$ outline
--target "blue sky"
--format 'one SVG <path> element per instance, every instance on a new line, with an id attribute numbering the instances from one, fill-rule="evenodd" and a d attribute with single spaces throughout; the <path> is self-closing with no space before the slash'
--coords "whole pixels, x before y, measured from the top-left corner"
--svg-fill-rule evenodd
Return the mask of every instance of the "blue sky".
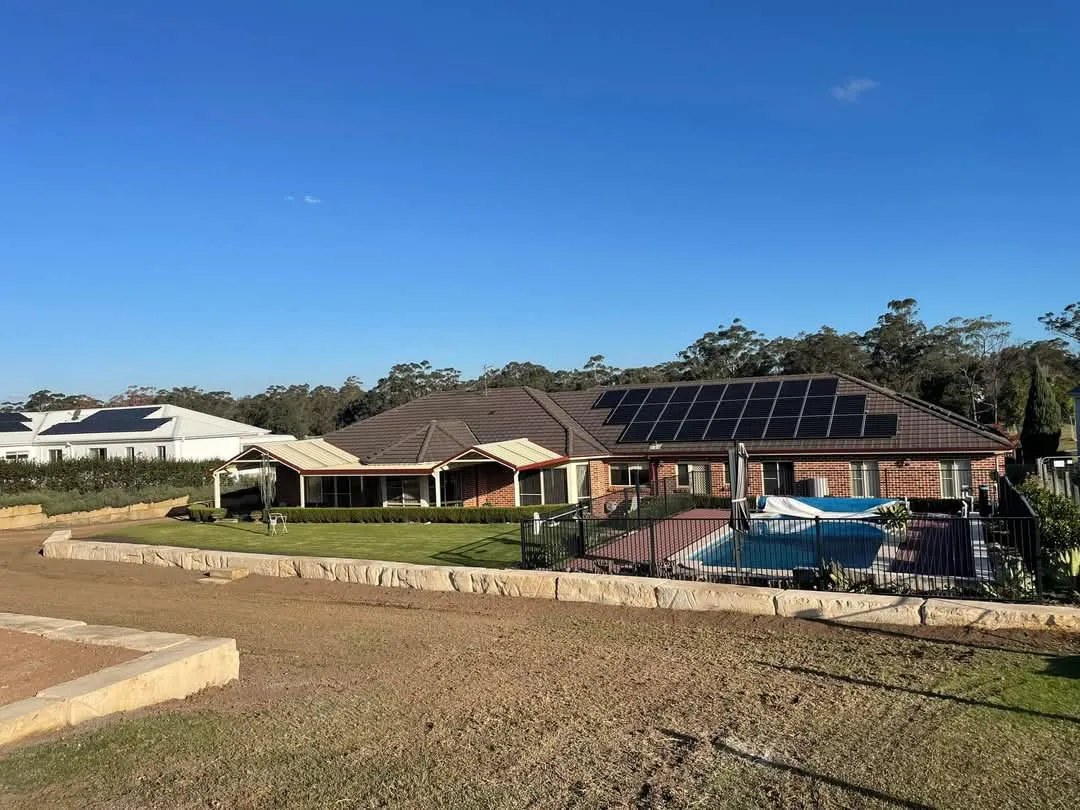
<path id="1" fill-rule="evenodd" d="M 1077 298 L 1079 151 L 1077 147 L 1080 10 L 1065 2 L 638 2 L 326 2 L 13 0 L 0 9 L 0 267 L 4 282 L 2 399 L 44 387 L 104 395 L 131 384 L 204 386 L 244 393 L 285 381 L 337 382 L 354 373 L 371 385 L 394 362 L 425 359 L 475 375 L 483 365 L 526 359 L 567 368 L 598 352 L 619 366 L 658 362 L 734 316 L 771 335 L 831 324 L 842 330 L 868 328 L 890 298 L 915 296 L 928 320 L 989 313 L 1014 322 L 1020 338 L 1043 337 L 1036 316 Z"/>

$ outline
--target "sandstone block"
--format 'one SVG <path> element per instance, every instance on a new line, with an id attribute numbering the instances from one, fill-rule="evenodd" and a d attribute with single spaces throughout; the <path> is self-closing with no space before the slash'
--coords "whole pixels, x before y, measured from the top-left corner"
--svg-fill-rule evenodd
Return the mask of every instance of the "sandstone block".
<path id="1" fill-rule="evenodd" d="M 1048 629 L 1071 632 L 1080 632 L 1080 609 L 1067 607 L 960 600 L 927 599 L 923 609 L 923 622 L 928 626 L 957 626 L 987 629 Z"/>
<path id="2" fill-rule="evenodd" d="M 578 573 L 558 575 L 556 590 L 556 599 L 560 601 L 590 602 L 597 604 L 655 608 L 658 604 L 656 589 L 664 580 L 640 577 L 618 576 Z"/>
<path id="3" fill-rule="evenodd" d="M 920 598 L 883 595 L 792 590 L 785 590 L 775 597 L 777 615 L 786 617 L 825 620 L 843 623 L 917 625 L 921 623 L 920 611 L 924 600 Z"/>
<path id="4" fill-rule="evenodd" d="M 665 609 L 703 611 L 725 611 L 757 615 L 776 615 L 775 598 L 783 592 L 779 589 L 698 582 L 671 581 L 658 585 L 656 589 L 658 606 Z"/>

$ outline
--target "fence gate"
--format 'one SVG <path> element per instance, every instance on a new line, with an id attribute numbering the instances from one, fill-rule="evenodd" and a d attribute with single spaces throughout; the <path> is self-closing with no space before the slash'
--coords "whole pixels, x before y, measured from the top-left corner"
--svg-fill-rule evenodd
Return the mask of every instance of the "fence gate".
<path id="1" fill-rule="evenodd" d="M 1076 503 L 1080 505 L 1080 464 L 1076 456 L 1058 456 L 1042 458 L 1038 462 L 1039 475 L 1045 486 L 1054 492 L 1070 498 Z"/>

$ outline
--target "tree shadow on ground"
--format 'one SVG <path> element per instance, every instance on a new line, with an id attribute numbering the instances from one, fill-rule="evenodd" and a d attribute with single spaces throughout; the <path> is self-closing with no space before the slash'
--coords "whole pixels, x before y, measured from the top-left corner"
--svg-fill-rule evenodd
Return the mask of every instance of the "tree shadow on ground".
<path id="1" fill-rule="evenodd" d="M 1059 656 L 1048 659 L 1044 674 L 1065 678 L 1074 679 L 1080 679 L 1080 655 L 1075 655 L 1071 656 Z"/>
<path id="2" fill-rule="evenodd" d="M 507 560 L 502 558 L 497 554 L 492 556 L 492 549 L 513 548 L 516 552 L 520 546 L 518 539 L 509 537 L 496 535 L 491 537 L 464 544 L 460 546 L 431 554 L 432 558 L 447 564 L 456 565 L 505 568 L 517 565 L 518 560 Z"/>
<path id="3" fill-rule="evenodd" d="M 772 758 L 756 754 L 717 735 L 708 740 L 708 744 L 718 753 L 730 756 L 755 765 L 825 784 L 859 796 L 910 810 L 933 810 L 932 806 L 891 795 L 875 789 L 807 769 L 796 765 L 780 762 Z M 669 737 L 683 750 L 689 750 L 703 745 L 704 741 L 692 735 L 667 729 L 657 729 L 663 734 Z"/>
<path id="4" fill-rule="evenodd" d="M 828 679 L 853 685 L 873 688 L 948 701 L 961 705 L 998 710 L 1040 718 L 1080 724 L 1080 716 L 1070 715 L 1048 712 L 1000 703 L 995 703 L 951 694 L 911 688 L 853 676 L 833 673 L 808 667 L 780 665 L 761 661 L 754 661 L 756 665 L 779 671 Z"/>

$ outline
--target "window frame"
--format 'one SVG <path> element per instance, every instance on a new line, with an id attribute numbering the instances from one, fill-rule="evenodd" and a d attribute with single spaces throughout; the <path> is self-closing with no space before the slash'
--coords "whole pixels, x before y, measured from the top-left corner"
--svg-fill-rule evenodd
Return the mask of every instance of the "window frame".
<path id="1" fill-rule="evenodd" d="M 875 459 L 860 459 L 849 461 L 850 481 L 852 497 L 869 498 L 881 498 L 880 473 L 880 462 Z M 872 487 L 867 486 L 868 482 L 867 474 L 872 473 L 871 478 Z"/>
<path id="2" fill-rule="evenodd" d="M 943 499 L 958 500 L 963 498 L 965 486 L 970 497 L 972 490 L 972 470 L 971 459 L 961 458 L 939 459 L 939 480 L 941 496 Z M 948 494 L 947 489 L 953 489 L 955 494 Z M 949 487 L 945 486 L 948 481 Z"/>
<path id="3" fill-rule="evenodd" d="M 94 459 L 108 459 L 108 449 L 105 447 L 91 447 L 89 450 L 90 457 Z"/>
<path id="4" fill-rule="evenodd" d="M 762 486 L 762 494 L 766 496 L 783 497 L 790 497 L 795 495 L 795 469 L 793 461 L 785 460 L 767 460 L 761 462 Z M 774 479 L 776 492 L 769 493 L 769 481 Z M 770 476 L 767 471 L 771 464 L 775 476 Z M 788 475 L 782 474 L 782 468 Z M 785 487 L 785 483 L 790 485 Z"/>
<path id="5" fill-rule="evenodd" d="M 158 445 L 156 449 L 156 458 L 159 460 L 167 460 L 167 445 Z"/>
<path id="6" fill-rule="evenodd" d="M 49 464 L 64 460 L 64 452 L 62 448 L 49 448 L 47 452 L 47 458 Z"/>
<path id="7" fill-rule="evenodd" d="M 646 462 L 621 462 L 617 463 L 609 463 L 609 486 L 613 488 L 626 488 L 638 486 L 649 486 L 651 482 L 651 466 Z M 626 483 L 615 483 L 615 470 L 626 471 Z M 633 472 L 639 473 L 635 482 Z M 644 470 L 644 481 L 640 474 Z"/>

